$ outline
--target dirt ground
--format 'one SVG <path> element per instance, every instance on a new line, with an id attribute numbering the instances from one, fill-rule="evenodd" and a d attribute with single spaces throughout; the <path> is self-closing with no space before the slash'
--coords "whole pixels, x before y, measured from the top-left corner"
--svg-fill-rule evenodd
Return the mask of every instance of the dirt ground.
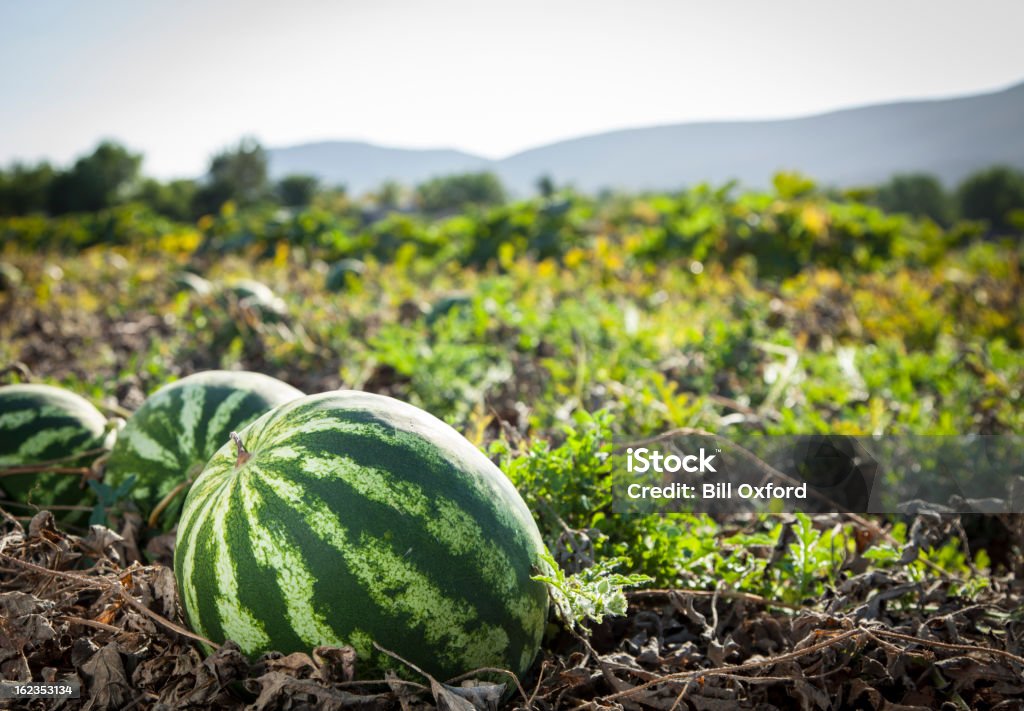
<path id="1" fill-rule="evenodd" d="M 586 637 L 562 629 L 549 637 L 529 677 L 508 682 L 509 693 L 491 683 L 465 680 L 435 680 L 410 668 L 403 677 L 358 681 L 359 662 L 351 648 L 320 647 L 308 654 L 266 655 L 250 663 L 231 642 L 206 656 L 183 621 L 171 567 L 173 533 L 152 539 L 140 551 L 139 520 L 128 517 L 119 533 L 96 525 L 83 537 L 62 532 L 48 512 L 39 513 L 26 524 L 3 512 L 0 546 L 0 677 L 10 680 L 77 680 L 81 685 L 80 699 L 3 701 L 7 708 L 56 709 L 336 709 L 353 707 L 390 709 L 603 708 L 716 711 L 788 709 L 1024 709 L 1024 623 L 1021 583 L 1013 577 L 992 580 L 990 588 L 971 601 L 950 594 L 951 581 L 918 582 L 898 573 L 871 572 L 848 578 L 823 600 L 809 601 L 806 608 L 724 591 L 644 590 L 631 593 L 628 616 L 607 620 Z"/>

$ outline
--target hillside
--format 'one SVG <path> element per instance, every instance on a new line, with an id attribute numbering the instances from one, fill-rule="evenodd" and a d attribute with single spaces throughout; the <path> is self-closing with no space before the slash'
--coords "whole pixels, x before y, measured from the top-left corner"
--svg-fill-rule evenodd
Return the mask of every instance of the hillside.
<path id="1" fill-rule="evenodd" d="M 490 161 L 464 152 L 443 149 L 421 150 L 383 147 L 361 142 L 347 141 L 328 141 L 269 150 L 271 176 L 278 177 L 293 173 L 306 173 L 316 175 L 327 184 L 344 184 L 352 191 L 358 193 L 375 188 L 388 179 L 408 184 L 415 184 L 433 176 L 491 168 Z"/>
<path id="2" fill-rule="evenodd" d="M 810 117 L 765 121 L 691 123 L 621 130 L 552 143 L 495 161 L 453 150 L 415 150 L 381 147 L 359 142 L 324 142 L 270 150 L 271 170 L 275 177 L 294 172 L 314 173 L 329 183 L 345 183 L 355 194 L 373 188 L 387 178 L 411 185 L 431 176 L 470 170 L 493 169 L 511 189 L 521 193 L 529 192 L 538 176 L 545 174 L 589 192 L 608 187 L 632 190 L 672 189 L 702 181 L 722 182 L 733 178 L 752 187 L 765 187 L 773 173 L 782 169 L 803 171 L 824 183 L 842 186 L 879 182 L 898 172 L 921 171 L 934 173 L 949 185 L 975 170 L 1000 162 L 1024 168 L 1024 83 L 999 92 L 944 100 L 902 102 L 842 110 Z"/>

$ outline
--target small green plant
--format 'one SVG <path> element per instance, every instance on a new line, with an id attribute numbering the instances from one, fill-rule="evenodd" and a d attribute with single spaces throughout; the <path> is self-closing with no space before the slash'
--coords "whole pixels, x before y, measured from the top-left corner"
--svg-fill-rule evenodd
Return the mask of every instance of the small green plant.
<path id="1" fill-rule="evenodd" d="M 564 425 L 562 429 L 563 442 L 555 447 L 547 440 L 535 440 L 525 452 L 515 454 L 507 442 L 497 441 L 492 445 L 491 454 L 499 456 L 500 466 L 522 493 L 527 503 L 540 516 L 542 532 L 549 541 L 557 537 L 565 526 L 575 529 L 587 529 L 603 519 L 611 503 L 611 452 L 610 429 L 613 418 L 609 412 L 601 411 L 590 414 L 577 410 L 572 425 Z"/>
<path id="2" fill-rule="evenodd" d="M 789 548 L 789 556 L 787 562 L 787 571 L 793 580 L 791 596 L 800 601 L 810 595 L 817 596 L 822 592 L 822 579 L 826 576 L 831 579 L 831 575 L 841 561 L 842 553 L 829 545 L 832 536 L 827 536 L 816 530 L 809 516 L 803 513 L 797 513 L 793 530 L 796 540 Z"/>
<path id="3" fill-rule="evenodd" d="M 534 575 L 532 579 L 546 583 L 549 587 L 557 614 L 568 627 L 578 626 L 586 631 L 586 621 L 600 624 L 606 616 L 622 616 L 626 614 L 627 605 L 624 589 L 653 581 L 649 576 L 636 574 L 624 575 L 613 571 L 629 561 L 623 557 L 602 560 L 576 574 L 568 575 L 559 567 L 549 551 L 545 551 L 542 559 L 548 574 Z"/>
<path id="4" fill-rule="evenodd" d="M 136 479 L 135 475 L 130 475 L 119 485 L 115 487 L 105 483 L 89 479 L 88 484 L 97 496 L 97 502 L 91 514 L 89 525 L 106 525 L 108 520 L 108 513 L 114 509 L 121 502 L 127 500 L 128 496 L 134 485 Z"/>

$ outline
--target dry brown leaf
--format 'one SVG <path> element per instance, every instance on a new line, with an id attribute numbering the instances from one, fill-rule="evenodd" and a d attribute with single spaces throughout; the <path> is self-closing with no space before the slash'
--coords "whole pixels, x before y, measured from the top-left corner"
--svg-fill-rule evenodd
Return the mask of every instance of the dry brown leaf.
<path id="1" fill-rule="evenodd" d="M 134 698 L 134 694 L 123 664 L 120 647 L 115 643 L 109 643 L 98 651 L 86 662 L 82 665 L 81 672 L 86 682 L 86 686 L 89 693 L 85 707 L 86 711 L 100 711 L 122 709 Z"/>

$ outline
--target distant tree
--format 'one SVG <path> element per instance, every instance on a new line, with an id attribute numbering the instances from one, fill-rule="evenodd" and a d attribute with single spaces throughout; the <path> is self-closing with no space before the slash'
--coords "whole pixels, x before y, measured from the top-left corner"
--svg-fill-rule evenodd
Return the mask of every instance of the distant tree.
<path id="1" fill-rule="evenodd" d="M 860 202 L 873 203 L 877 204 L 877 196 L 880 188 L 873 186 L 854 186 L 840 189 L 836 187 L 831 187 L 825 191 L 825 196 L 834 201 L 843 202 Z"/>
<path id="2" fill-rule="evenodd" d="M 1010 213 L 1015 210 L 1024 210 L 1024 173 L 1007 166 L 997 166 L 972 174 L 957 189 L 962 217 L 969 219 L 987 221 L 992 229 L 1000 230 L 1012 229 Z"/>
<path id="3" fill-rule="evenodd" d="M 263 148 L 255 139 L 245 138 L 236 146 L 223 151 L 212 158 L 209 170 L 203 185 L 197 191 L 194 203 L 194 210 L 199 214 L 215 213 L 227 201 L 232 201 L 241 207 L 252 205 L 268 198 L 270 194 L 267 157 Z"/>
<path id="4" fill-rule="evenodd" d="M 949 196 L 937 178 L 929 174 L 917 173 L 897 175 L 878 188 L 874 201 L 885 211 L 895 213 L 905 213 L 920 217 L 927 217 L 942 225 L 948 225 L 952 220 L 955 211 Z"/>
<path id="5" fill-rule="evenodd" d="M 789 172 L 783 171 L 775 174 L 772 179 L 773 186 L 779 197 L 785 200 L 796 199 L 806 197 L 814 194 L 817 189 L 816 183 L 811 179 L 798 172 Z"/>
<path id="6" fill-rule="evenodd" d="M 347 187 L 344 185 L 336 185 L 329 187 L 321 187 L 316 194 L 313 204 L 319 208 L 335 214 L 342 214 L 348 211 L 351 207 L 351 202 L 348 196 Z"/>
<path id="7" fill-rule="evenodd" d="M 417 189 L 417 196 L 420 206 L 428 212 L 436 212 L 460 209 L 468 205 L 478 205 L 482 206 L 500 204 L 506 200 L 505 190 L 498 178 L 490 172 L 460 174 L 435 178 L 420 185 Z"/>
<path id="8" fill-rule="evenodd" d="M 544 174 L 537 179 L 535 186 L 539 195 L 544 198 L 551 198 L 557 190 L 557 188 L 553 178 L 549 174 Z"/>
<path id="9" fill-rule="evenodd" d="M 47 208 L 50 188 L 56 173 L 48 163 L 42 162 L 35 165 L 15 163 L 7 170 L 0 170 L 0 215 L 24 215 L 37 212 L 44 212 Z"/>
<path id="10" fill-rule="evenodd" d="M 396 209 L 401 205 L 405 189 L 401 184 L 394 180 L 386 180 L 381 184 L 376 193 L 375 198 L 375 202 L 378 208 L 388 210 Z"/>
<path id="11" fill-rule="evenodd" d="M 277 184 L 275 191 L 282 204 L 289 207 L 305 207 L 312 203 L 319 189 L 319 179 L 313 175 L 294 174 L 283 177 Z"/>
<path id="12" fill-rule="evenodd" d="M 121 145 L 111 141 L 104 141 L 89 155 L 78 159 L 69 171 L 57 175 L 51 182 L 48 199 L 50 212 L 54 214 L 77 212 L 97 211 L 117 204 L 125 199 L 136 185 L 142 160 L 141 154 L 133 153 Z"/>
<path id="13" fill-rule="evenodd" d="M 152 179 L 146 179 L 141 184 L 134 198 L 145 204 L 155 212 L 177 221 L 189 221 L 192 216 L 192 207 L 197 191 L 197 185 L 195 181 L 185 179 L 175 180 L 165 183 Z"/>

